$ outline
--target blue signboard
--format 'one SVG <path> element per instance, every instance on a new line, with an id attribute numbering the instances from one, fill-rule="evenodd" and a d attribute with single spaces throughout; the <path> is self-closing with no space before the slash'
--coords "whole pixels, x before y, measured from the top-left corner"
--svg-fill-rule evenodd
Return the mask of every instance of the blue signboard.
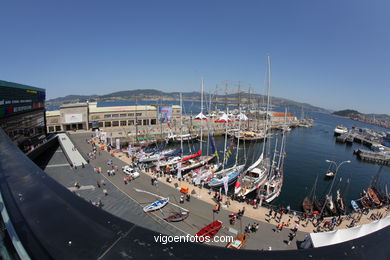
<path id="1" fill-rule="evenodd" d="M 171 122 L 172 115 L 173 109 L 172 111 L 172 106 L 168 106 L 164 105 L 165 106 L 158 106 L 158 119 L 160 123 L 166 123 Z"/>

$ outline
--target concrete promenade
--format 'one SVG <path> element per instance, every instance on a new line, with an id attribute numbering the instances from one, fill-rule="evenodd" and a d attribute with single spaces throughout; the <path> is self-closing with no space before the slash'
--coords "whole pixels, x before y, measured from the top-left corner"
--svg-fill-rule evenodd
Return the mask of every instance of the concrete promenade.
<path id="1" fill-rule="evenodd" d="M 63 133 L 59 133 L 58 135 L 58 139 L 61 146 L 69 162 L 72 166 L 77 166 L 77 167 L 88 164 L 87 163 L 86 161 L 77 149 L 73 149 L 76 147 L 72 142 L 67 135 Z"/>
<path id="2" fill-rule="evenodd" d="M 246 206 L 244 217 L 233 225 L 229 225 L 229 213 L 238 211 L 231 207 L 227 208 L 222 207 L 219 213 L 213 213 L 214 203 L 212 204 L 204 200 L 207 197 L 201 193 L 200 197 L 192 194 L 190 202 L 185 201 L 184 205 L 179 203 L 181 193 L 175 187 L 168 185 L 160 177 L 158 186 L 151 185 L 151 177 L 149 174 L 141 173 L 140 177 L 126 185 L 123 180 L 124 176 L 121 172 L 120 168 L 128 163 L 122 160 L 127 157 L 119 154 L 115 157 L 102 150 L 95 160 L 89 161 L 92 167 L 101 167 L 102 171 L 101 177 L 114 185 L 117 189 L 126 194 L 133 200 L 143 206 L 155 201 L 161 197 L 165 197 L 169 196 L 171 202 L 161 210 L 150 214 L 161 219 L 173 212 L 185 209 L 190 211 L 190 215 L 185 221 L 172 223 L 176 228 L 186 233 L 194 235 L 202 228 L 217 219 L 223 221 L 224 226 L 218 233 L 219 236 L 235 236 L 235 233 L 243 233 L 246 225 L 256 223 L 260 223 L 259 230 L 255 233 L 249 233 L 250 237 L 245 247 L 246 249 L 267 250 L 271 247 L 274 250 L 296 249 L 296 239 L 303 240 L 306 233 L 298 231 L 295 240 L 289 245 L 287 244 L 288 236 L 290 232 L 290 228 L 294 228 L 294 224 L 292 219 L 289 228 L 285 228 L 279 233 L 275 232 L 276 225 L 260 221 L 251 217 L 249 212 L 250 208 L 248 205 L 240 204 L 241 207 Z M 91 133 L 72 133 L 70 136 L 81 152 L 88 153 L 91 149 L 91 145 L 85 142 L 86 138 L 90 137 Z M 106 172 L 112 167 L 106 164 L 109 159 L 112 159 L 114 165 L 119 167 L 118 173 L 113 176 L 108 176 Z M 220 246 L 226 246 L 227 243 L 213 243 L 213 245 Z M 265 210 L 257 213 L 258 214 L 266 213 Z M 203 189 L 209 197 L 205 189 Z"/>
<path id="3" fill-rule="evenodd" d="M 256 223 L 260 223 L 260 228 L 258 232 L 254 233 L 250 233 L 250 237 L 245 248 L 247 249 L 268 250 L 270 246 L 274 250 L 296 249 L 295 239 L 289 246 L 287 242 L 290 229 L 295 227 L 298 222 L 298 218 L 291 214 L 284 214 L 281 220 L 278 222 L 268 216 L 269 210 L 263 207 L 255 209 L 249 205 L 235 201 L 230 201 L 230 206 L 224 206 L 218 214 L 213 213 L 212 209 L 215 205 L 213 198 L 213 193 L 209 193 L 208 189 L 203 189 L 194 186 L 186 182 L 179 182 L 174 179 L 172 183 L 166 182 L 165 178 L 158 178 L 159 182 L 158 186 L 151 186 L 151 180 L 154 174 L 147 171 L 143 171 L 140 177 L 128 184 L 123 183 L 124 175 L 120 172 L 114 176 L 107 176 L 106 170 L 110 168 L 106 165 L 107 160 L 112 159 L 114 164 L 120 168 L 125 165 L 131 163 L 131 160 L 122 153 L 116 153 L 111 155 L 104 151 L 100 151 L 101 155 L 91 162 L 92 167 L 102 167 L 103 172 L 102 176 L 142 206 L 152 202 L 160 197 L 170 197 L 170 204 L 166 206 L 163 210 L 152 213 L 155 217 L 162 218 L 171 212 L 178 211 L 182 208 L 190 211 L 190 217 L 185 221 L 172 224 L 177 228 L 186 233 L 194 234 L 202 228 L 214 220 L 218 219 L 224 222 L 224 227 L 217 235 L 225 235 L 234 236 L 234 230 L 239 233 L 243 233 L 245 225 Z M 82 152 L 88 153 L 92 146 L 84 141 L 92 135 L 89 133 L 75 133 L 70 135 Z M 313 232 L 315 228 L 311 221 L 306 222 L 300 221 L 299 224 L 296 239 L 303 240 L 304 236 L 309 232 Z M 178 190 L 183 183 L 190 188 L 190 193 L 196 193 L 191 196 L 191 201 L 180 205 L 179 200 L 181 194 Z M 245 206 L 245 214 L 241 221 L 236 222 L 235 225 L 230 225 L 228 215 L 233 212 L 236 213 Z M 275 232 L 276 225 L 283 222 L 290 224 L 279 233 Z M 371 221 L 365 214 L 354 226 L 366 223 Z M 348 219 L 343 221 L 336 229 L 345 228 L 353 221 Z M 383 209 L 369 211 L 371 213 L 378 213 L 389 214 Z M 355 213 L 351 216 L 357 218 L 357 214 Z M 220 247 L 225 245 L 217 244 Z M 223 203 L 227 201 L 224 198 Z"/>

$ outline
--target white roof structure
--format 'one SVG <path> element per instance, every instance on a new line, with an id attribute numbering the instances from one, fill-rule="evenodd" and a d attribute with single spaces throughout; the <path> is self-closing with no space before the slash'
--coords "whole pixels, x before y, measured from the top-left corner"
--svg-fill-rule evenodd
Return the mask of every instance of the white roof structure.
<path id="1" fill-rule="evenodd" d="M 199 120 L 207 119 L 207 117 L 201 112 L 194 118 L 197 119 L 201 119 Z"/>
<path id="2" fill-rule="evenodd" d="M 321 247 L 336 244 L 355 239 L 369 234 L 384 228 L 390 225 L 390 216 L 384 218 L 370 223 L 355 227 L 347 229 L 342 229 L 330 232 L 310 233 L 310 237 L 314 248 Z"/>
<path id="3" fill-rule="evenodd" d="M 216 121 L 218 121 L 222 122 L 223 121 L 224 122 L 228 122 L 229 120 L 228 115 L 225 113 L 223 113 L 221 117 Z"/>
<path id="4" fill-rule="evenodd" d="M 245 114 L 241 113 L 238 115 L 237 114 L 237 119 L 240 120 L 244 121 L 248 120 L 248 118 Z"/>

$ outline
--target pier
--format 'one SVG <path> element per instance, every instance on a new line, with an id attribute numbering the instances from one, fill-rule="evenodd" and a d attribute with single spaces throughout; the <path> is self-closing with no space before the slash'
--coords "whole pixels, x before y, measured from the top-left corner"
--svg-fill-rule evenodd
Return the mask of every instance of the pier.
<path id="1" fill-rule="evenodd" d="M 373 163 L 375 163 L 383 165 L 390 165 L 390 155 L 382 152 L 375 152 L 362 149 L 358 149 L 353 152 L 361 159 L 361 160 Z"/>

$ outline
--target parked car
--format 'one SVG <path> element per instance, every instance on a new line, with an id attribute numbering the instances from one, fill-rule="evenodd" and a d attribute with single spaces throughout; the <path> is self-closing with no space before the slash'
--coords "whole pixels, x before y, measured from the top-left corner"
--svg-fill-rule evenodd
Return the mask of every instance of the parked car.
<path id="1" fill-rule="evenodd" d="M 140 175 L 140 173 L 136 171 L 132 168 L 128 166 L 125 166 L 124 169 L 124 173 L 127 175 L 129 175 L 134 179 L 138 178 Z"/>

